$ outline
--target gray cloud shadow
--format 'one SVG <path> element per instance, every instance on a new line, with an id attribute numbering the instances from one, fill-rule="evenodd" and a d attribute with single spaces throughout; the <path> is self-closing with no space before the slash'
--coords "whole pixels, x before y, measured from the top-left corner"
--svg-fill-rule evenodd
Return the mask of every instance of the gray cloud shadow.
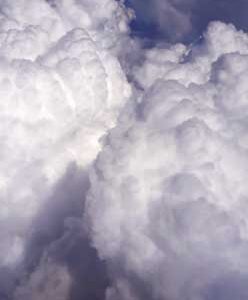
<path id="1" fill-rule="evenodd" d="M 87 170 L 83 170 L 74 164 L 71 164 L 64 175 L 58 182 L 55 187 L 51 196 L 47 199 L 32 223 L 32 231 L 26 245 L 25 258 L 21 265 L 12 272 L 8 269 L 9 275 L 5 272 L 8 270 L 0 270 L 0 300 L 6 300 L 13 299 L 14 292 L 24 279 L 28 280 L 32 273 L 37 269 L 44 255 L 58 264 L 67 267 L 73 279 L 73 281 L 68 300 L 80 300 L 84 299 L 91 300 L 103 300 L 105 297 L 105 291 L 109 283 L 105 263 L 99 259 L 96 251 L 91 245 L 90 239 L 83 228 L 83 217 L 85 197 L 89 187 L 89 180 Z M 1 274 L 4 274 L 5 279 L 1 279 Z"/>

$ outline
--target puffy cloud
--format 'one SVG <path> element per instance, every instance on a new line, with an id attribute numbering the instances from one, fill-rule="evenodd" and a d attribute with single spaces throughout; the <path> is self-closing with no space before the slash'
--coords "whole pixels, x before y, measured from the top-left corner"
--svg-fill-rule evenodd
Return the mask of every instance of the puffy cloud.
<path id="1" fill-rule="evenodd" d="M 151 49 L 144 51 L 144 63 L 140 66 L 134 66 L 133 71 L 133 76 L 141 89 L 146 89 L 152 85 L 157 79 L 175 80 L 187 86 L 193 83 L 199 84 L 206 83 L 210 78 L 213 65 L 218 59 L 225 54 L 237 52 L 241 54 L 247 54 L 248 40 L 247 35 L 241 31 L 237 31 L 233 25 L 229 25 L 219 22 L 210 23 L 207 32 L 203 33 L 204 40 L 203 40 L 195 46 L 191 45 L 187 47 L 183 44 L 170 45 L 168 48 L 155 47 Z"/>
<path id="2" fill-rule="evenodd" d="M 106 294 L 107 299 L 135 300 L 139 299 L 202 300 L 223 299 L 247 299 L 248 291 L 245 282 L 248 277 L 248 266 L 246 256 L 248 247 L 247 200 L 248 191 L 246 180 L 248 173 L 247 115 L 248 111 L 247 95 L 248 61 L 248 38 L 246 34 L 237 30 L 231 25 L 217 22 L 210 24 L 202 42 L 192 48 L 178 45 L 166 49 L 156 48 L 145 52 L 146 59 L 142 65 L 133 69 L 136 85 L 141 89 L 136 93 L 137 97 L 128 103 L 120 117 L 117 125 L 103 141 L 104 146 L 91 171 L 91 188 L 87 200 L 87 219 L 93 242 L 101 257 L 107 261 L 113 282 Z"/>
<path id="3" fill-rule="evenodd" d="M 195 45 L 176 44 L 165 48 L 162 44 L 148 50 L 129 38 L 128 21 L 133 17 L 132 12 L 124 8 L 124 1 L 104 0 L 21 0 L 16 3 L 0 0 L 0 134 L 1 138 L 0 191 L 0 298 L 18 300 L 45 299 L 96 299 L 119 300 L 163 299 L 178 300 L 247 299 L 246 281 L 248 276 L 246 253 L 248 249 L 247 214 L 247 112 L 248 36 L 234 27 L 219 22 L 211 23 L 202 39 Z M 184 40 L 197 34 L 199 1 L 157 1 L 152 11 L 147 1 L 147 22 L 156 20 L 165 36 L 171 41 Z M 132 89 L 127 81 L 126 76 L 132 81 Z M 213 2 L 201 1 L 204 6 Z"/>
<path id="4" fill-rule="evenodd" d="M 34 221 L 47 201 L 54 201 L 53 195 L 56 183 L 63 177 L 69 165 L 73 162 L 85 170 L 92 162 L 101 148 L 99 140 L 115 123 L 119 113 L 130 95 L 130 88 L 117 58 L 123 41 L 127 40 L 129 13 L 124 10 L 123 4 L 110 0 L 101 1 L 73 0 L 44 1 L 38 0 L 31 1 L 21 0 L 17 3 L 1 0 L 0 23 L 0 134 L 1 138 L 0 189 L 0 270 L 14 267 L 24 259 L 28 242 L 32 233 Z M 65 293 L 64 289 L 70 285 L 66 269 L 55 264 L 51 266 L 45 263 L 36 271 L 28 284 L 29 291 L 43 284 L 51 274 L 55 274 L 55 281 L 44 283 L 50 291 L 58 280 L 58 295 Z M 53 293 L 57 293 L 56 287 L 52 294 L 44 292 L 43 296 L 32 291 L 31 299 L 56 298 Z M 17 299 L 28 297 L 25 293 Z M 68 203 L 73 200 L 67 195 Z"/>

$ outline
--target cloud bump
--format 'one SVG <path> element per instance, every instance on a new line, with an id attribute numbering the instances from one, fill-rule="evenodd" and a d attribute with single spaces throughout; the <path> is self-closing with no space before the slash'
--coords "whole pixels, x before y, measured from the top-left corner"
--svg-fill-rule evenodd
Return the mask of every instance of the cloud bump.
<path id="1" fill-rule="evenodd" d="M 133 36 L 128 25 L 135 13 L 124 6 L 124 1 L 106 0 L 21 0 L 14 4 L 6 0 L 1 0 L 0 5 L 0 140 L 0 298 L 6 300 L 80 300 L 85 299 L 104 300 L 216 300 L 247 299 L 248 266 L 246 256 L 248 248 L 247 200 L 248 150 L 247 121 L 248 35 L 231 24 L 210 22 L 203 36 L 198 36 L 203 27 L 197 18 L 198 1 L 154 1 L 155 9 L 150 11 L 149 0 L 144 20 L 156 19 L 168 44 L 154 42 L 154 48 L 142 49 L 142 41 Z M 174 44 L 197 36 L 197 42 L 191 45 Z M 212 4 L 211 0 L 202 1 L 202 5 Z M 226 13 L 224 20 L 230 20 Z"/>
<path id="2" fill-rule="evenodd" d="M 190 48 L 178 45 L 165 49 L 158 48 L 146 51 L 143 65 L 134 69 L 134 77 L 143 91 L 127 106 L 118 123 L 105 140 L 103 149 L 97 159 L 91 175 L 91 188 L 87 203 L 94 244 L 102 258 L 106 259 L 111 267 L 113 286 L 107 292 L 107 299 L 168 299 L 172 300 L 187 299 L 247 299 L 248 291 L 244 283 L 248 276 L 248 266 L 246 262 L 246 254 L 248 246 L 246 212 L 248 191 L 246 183 L 247 173 L 247 94 L 248 58 L 247 35 L 235 29 L 234 26 L 218 22 L 210 24 L 201 44 Z"/>
<path id="3" fill-rule="evenodd" d="M 0 92 L 1 96 L 0 119 L 1 150 L 0 187 L 0 273 L 9 270 L 10 276 L 9 281 L 20 286 L 15 294 L 15 299 L 67 299 L 72 280 L 68 267 L 69 262 L 58 262 L 50 252 L 51 247 L 56 248 L 57 240 L 69 235 L 66 218 L 70 217 L 78 219 L 73 224 L 82 218 L 84 197 L 86 190 L 80 192 L 80 185 L 75 185 L 76 191 L 66 192 L 65 186 L 60 186 L 60 194 L 56 191 L 59 181 L 65 177 L 73 185 L 73 176 L 69 179 L 66 174 L 71 164 L 76 164 L 81 172 L 85 172 L 101 148 L 99 140 L 115 123 L 120 110 L 130 96 L 130 86 L 117 58 L 122 39 L 126 38 L 128 31 L 127 22 L 129 17 L 122 5 L 112 1 L 75 1 L 71 0 L 53 1 L 36 0 L 32 1 L 21 0 L 16 3 L 3 0 L 0 4 Z M 7 298 L 14 289 L 2 279 L 0 283 L 1 293 Z M 48 202 L 52 202 L 49 213 L 51 219 L 57 220 L 58 224 L 50 224 L 51 220 L 46 217 L 48 213 L 45 208 Z M 32 246 L 33 252 L 29 252 L 30 240 L 39 244 L 42 239 L 45 246 Z M 27 255 L 38 257 L 31 264 L 26 262 Z M 79 201 L 83 204 L 79 207 L 80 215 L 74 211 Z M 16 278 L 19 272 L 25 275 L 25 280 Z M 55 231 L 54 226 L 61 227 L 62 232 Z M 36 255 L 35 248 L 39 249 L 40 253 Z M 82 243 L 82 238 L 74 238 Z M 91 247 L 85 237 L 87 247 Z M 75 229 L 80 226 L 70 225 Z M 77 197 L 77 193 L 81 195 L 81 199 Z M 47 220 L 41 222 L 36 219 Z"/>

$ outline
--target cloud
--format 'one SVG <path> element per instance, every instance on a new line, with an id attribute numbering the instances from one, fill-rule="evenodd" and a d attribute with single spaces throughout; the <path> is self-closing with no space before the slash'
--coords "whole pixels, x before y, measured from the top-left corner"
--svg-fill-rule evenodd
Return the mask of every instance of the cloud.
<path id="1" fill-rule="evenodd" d="M 238 1 L 233 19 L 228 16 L 234 4 L 206 0 L 198 1 L 192 0 L 154 1 L 132 2 L 143 25 L 154 26 L 159 36 L 172 44 L 159 43 L 149 49 L 143 49 L 143 42 L 135 37 L 131 38 L 128 24 L 134 13 L 124 7 L 124 1 L 106 0 L 21 0 L 16 3 L 0 0 L 0 141 L 0 298 L 15 300 L 72 299 L 119 300 L 179 300 L 247 299 L 248 294 L 245 282 L 248 278 L 247 251 L 247 187 L 246 183 L 248 158 L 247 117 L 248 35 L 231 25 L 218 22 L 210 23 L 206 32 L 194 43 L 189 46 L 173 42 L 194 40 L 211 18 L 235 21 L 247 5 Z M 244 28 L 246 24 L 241 17 L 237 25 Z M 147 7 L 140 16 L 138 8 L 144 9 L 144 2 Z"/>
<path id="2" fill-rule="evenodd" d="M 23 252 L 23 242 L 28 231 L 30 221 L 53 185 L 63 174 L 68 164 L 74 160 L 81 166 L 88 165 L 95 157 L 100 148 L 99 139 L 114 123 L 119 110 L 129 96 L 129 87 L 117 59 L 100 39 L 101 32 L 97 30 L 99 23 L 104 22 L 110 27 L 109 21 L 105 20 L 108 15 L 115 14 L 112 23 L 116 36 L 124 30 L 120 24 L 125 22 L 125 17 L 116 3 L 108 0 L 107 10 L 96 2 L 87 2 L 61 1 L 54 10 L 46 2 L 36 0 L 30 4 L 23 0 L 16 5 L 6 1 L 1 2 L 1 58 L 0 67 L 1 107 L 0 119 L 1 125 L 1 167 L 0 178 L 1 212 L 1 229 L 0 266 L 8 265 L 16 262 Z M 92 18 L 92 10 L 99 6 L 98 15 Z M 70 4 L 72 10 L 66 10 Z M 75 19 L 74 13 L 79 17 Z"/>
<path id="3" fill-rule="evenodd" d="M 110 275 L 113 283 L 106 293 L 106 299 L 138 300 L 145 299 L 168 299 L 172 300 L 187 299 L 208 300 L 217 299 L 247 299 L 248 291 L 245 282 L 248 277 L 248 268 L 246 254 L 248 249 L 247 220 L 246 216 L 248 191 L 246 182 L 248 158 L 247 120 L 248 36 L 243 32 L 237 31 L 233 25 L 216 22 L 210 24 L 202 42 L 198 45 L 186 47 L 182 45 L 172 46 L 166 49 L 156 48 L 145 51 L 145 62 L 132 70 L 138 90 L 135 99 L 129 101 L 120 117 L 117 125 L 104 140 L 104 146 L 95 163 L 90 175 L 91 187 L 87 200 L 87 216 L 94 245 L 97 249 L 100 257 L 106 260 L 110 270 Z"/>
<path id="4" fill-rule="evenodd" d="M 109 280 L 105 264 L 99 259 L 96 251 L 92 246 L 82 224 L 82 217 L 84 210 L 84 206 L 85 196 L 89 187 L 88 173 L 75 165 L 72 165 L 68 168 L 66 173 L 55 186 L 54 190 L 51 196 L 42 207 L 31 225 L 32 230 L 30 235 L 26 242 L 25 253 L 24 259 L 21 266 L 16 274 L 16 278 L 11 290 L 5 287 L 6 294 L 13 300 L 28 299 L 69 299 L 78 300 L 83 298 L 96 299 L 104 299 L 105 290 L 109 284 Z M 12 282 L 8 278 L 7 282 Z"/>
<path id="5" fill-rule="evenodd" d="M 49 1 L 37 0 L 31 1 L 21 0 L 16 3 L 4 0 L 0 2 L 0 133 L 1 139 L 0 190 L 0 292 L 7 298 L 12 293 L 16 299 L 67 299 L 67 293 L 71 293 L 71 286 L 79 287 L 75 274 L 86 274 L 80 261 L 77 266 L 72 267 L 68 257 L 60 260 L 57 256 L 62 255 L 62 250 L 57 246 L 62 244 L 65 255 L 76 250 L 75 258 L 82 259 L 76 247 L 67 245 L 65 240 L 82 246 L 82 252 L 86 251 L 84 259 L 101 266 L 96 253 L 91 247 L 86 236 L 81 237 L 83 208 L 77 209 L 80 201 L 83 206 L 85 191 L 82 196 L 79 184 L 73 185 L 73 172 L 68 179 L 67 170 L 72 163 L 85 172 L 97 155 L 101 148 L 100 139 L 115 124 L 120 111 L 130 97 L 131 89 L 119 62 L 118 57 L 123 41 L 128 42 L 128 30 L 129 12 L 125 10 L 123 5 L 111 0 L 99 1 L 80 0 L 82 1 L 67 0 Z M 56 192 L 58 182 L 65 176 L 66 180 L 59 187 L 60 192 Z M 66 191 L 66 187 L 69 181 L 76 190 Z M 57 251 L 56 260 L 50 252 L 54 247 Z M 9 274 L 7 280 L 3 279 L 1 273 Z M 63 223 L 69 223 L 70 230 Z M 16 292 L 14 286 L 19 286 Z M 48 201 L 50 206 L 47 212 Z M 69 247 L 66 252 L 65 245 Z M 78 198 L 79 193 L 83 198 Z M 66 220 L 71 217 L 71 221 Z"/>

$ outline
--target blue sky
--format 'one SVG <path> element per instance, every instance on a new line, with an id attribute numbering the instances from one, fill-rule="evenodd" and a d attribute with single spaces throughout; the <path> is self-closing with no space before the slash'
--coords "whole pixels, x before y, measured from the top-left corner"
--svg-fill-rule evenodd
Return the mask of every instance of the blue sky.
<path id="1" fill-rule="evenodd" d="M 239 29 L 247 30 L 248 28 L 247 12 L 248 6 L 248 1 L 244 0 L 197 0 L 176 0 L 126 0 L 126 5 L 133 8 L 136 14 L 136 19 L 132 22 L 131 26 L 134 34 L 140 37 L 149 39 L 153 41 L 157 41 L 182 42 L 189 43 L 195 40 L 206 28 L 209 22 L 214 20 L 218 20 L 234 24 Z M 180 26 L 176 27 L 180 21 L 180 17 L 177 21 L 170 14 L 166 12 L 166 6 L 171 5 L 178 11 L 188 15 L 192 26 L 190 30 L 181 35 L 175 36 L 176 30 L 181 30 Z M 165 17 L 160 19 L 160 14 Z"/>

